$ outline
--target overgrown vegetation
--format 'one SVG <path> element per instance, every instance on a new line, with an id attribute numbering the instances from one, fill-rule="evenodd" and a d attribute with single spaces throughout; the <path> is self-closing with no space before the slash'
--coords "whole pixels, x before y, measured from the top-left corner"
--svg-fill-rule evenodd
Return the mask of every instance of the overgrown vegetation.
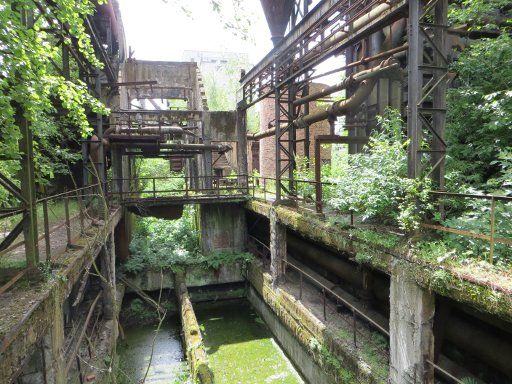
<path id="1" fill-rule="evenodd" d="M 359 216 L 366 222 L 376 222 L 382 224 L 397 225 L 406 230 L 412 230 L 417 229 L 421 218 L 429 207 L 427 191 L 429 187 L 429 178 L 410 179 L 407 175 L 407 152 L 408 142 L 404 134 L 404 127 L 398 110 L 388 109 L 385 115 L 379 118 L 379 129 L 372 133 L 368 146 L 364 152 L 344 157 L 341 162 L 330 167 L 327 180 L 335 184 L 328 193 L 327 198 L 328 204 L 338 211 L 344 213 L 353 212 Z"/>
<path id="2" fill-rule="evenodd" d="M 218 270 L 221 266 L 239 263 L 246 266 L 253 258 L 252 254 L 246 252 L 220 251 L 205 255 L 200 251 L 198 233 L 195 220 L 196 216 L 195 208 L 187 205 L 181 218 L 176 220 L 167 220 L 150 217 L 146 218 L 140 218 L 137 222 L 133 239 L 130 245 L 131 256 L 124 265 L 124 269 L 130 273 L 136 273 L 144 270 L 175 269 L 194 265 L 209 269 Z"/>
<path id="3" fill-rule="evenodd" d="M 63 65 L 61 51 L 57 44 L 59 37 L 49 30 L 48 20 L 40 14 L 35 2 L 7 0 L 0 8 L 0 51 L 1 55 L 0 64 L 0 150 L 3 157 L 12 161 L 1 162 L 0 171 L 17 183 L 16 175 L 20 167 L 19 163 L 20 155 L 18 143 L 21 137 L 19 122 L 21 118 L 27 119 L 35 140 L 34 151 L 34 159 L 37 181 L 40 185 L 48 184 L 55 175 L 68 172 L 68 164 L 76 161 L 80 154 L 79 150 L 75 151 L 71 148 L 79 139 L 91 133 L 92 129 L 86 116 L 90 111 L 105 113 L 109 112 L 101 102 L 89 94 L 85 83 L 79 79 L 77 63 L 71 59 L 71 78 L 67 79 L 55 69 L 54 63 L 58 66 Z M 75 41 L 75 49 L 94 67 L 101 68 L 103 64 L 96 59 L 89 37 L 85 32 L 84 19 L 95 11 L 95 2 L 87 0 L 72 2 L 64 0 L 54 0 L 52 6 L 44 11 L 50 14 L 50 19 L 58 26 L 66 24 L 70 37 L 64 37 L 64 45 L 69 46 Z M 7 204 L 6 194 L 0 194 L 0 204 Z M 33 26 L 30 25 L 33 17 Z"/>

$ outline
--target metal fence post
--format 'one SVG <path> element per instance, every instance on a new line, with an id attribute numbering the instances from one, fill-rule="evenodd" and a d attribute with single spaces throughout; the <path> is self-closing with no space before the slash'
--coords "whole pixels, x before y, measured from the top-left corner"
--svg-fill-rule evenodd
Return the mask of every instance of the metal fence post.
<path id="1" fill-rule="evenodd" d="M 327 319 L 326 314 L 326 293 L 325 288 L 322 288 L 323 298 L 323 311 L 324 321 L 328 320 Z"/>
<path id="2" fill-rule="evenodd" d="M 300 275 L 300 285 L 299 300 L 302 300 L 303 290 L 303 275 L 302 271 L 299 271 Z"/>
<path id="3" fill-rule="evenodd" d="M 44 232 L 45 242 L 46 262 L 51 261 L 51 251 L 50 236 L 49 227 L 48 208 L 48 204 L 46 199 L 44 200 L 43 201 L 43 212 Z"/>
<path id="4" fill-rule="evenodd" d="M 495 219 L 496 201 L 494 197 L 491 198 L 490 228 L 490 263 L 493 264 L 493 260 L 495 243 Z"/>
<path id="5" fill-rule="evenodd" d="M 64 198 L 65 218 L 66 227 L 67 243 L 67 247 L 71 247 L 71 227 L 69 211 L 69 198 L 67 192 L 66 193 Z"/>

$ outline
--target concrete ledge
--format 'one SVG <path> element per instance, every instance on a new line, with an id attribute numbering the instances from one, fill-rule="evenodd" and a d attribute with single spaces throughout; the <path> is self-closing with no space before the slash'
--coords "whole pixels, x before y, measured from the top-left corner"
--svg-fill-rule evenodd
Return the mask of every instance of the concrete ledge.
<path id="1" fill-rule="evenodd" d="M 280 323 L 286 328 L 307 352 L 311 360 L 322 370 L 324 379 L 320 381 L 315 380 L 316 368 L 310 367 L 305 371 L 301 373 L 313 383 L 375 383 L 380 382 L 372 374 L 367 365 L 362 362 L 341 344 L 325 325 L 296 299 L 280 288 L 273 289 L 271 275 L 263 272 L 258 263 L 253 263 L 249 269 L 247 277 L 251 284 L 253 289 L 278 318 Z M 297 352 L 292 342 L 291 353 L 287 349 L 285 343 L 281 342 L 291 357 Z M 295 362 L 300 370 L 303 362 L 302 357 L 298 357 L 299 361 Z M 258 302 L 249 292 L 249 299 Z M 275 335 L 279 337 L 279 332 L 276 331 Z M 262 306 L 254 305 L 257 309 Z M 272 325 L 272 319 L 268 323 Z M 287 340 L 287 336 L 282 336 Z M 307 376 L 311 374 L 313 378 Z"/>
<path id="2" fill-rule="evenodd" d="M 188 292 L 185 280 L 184 273 L 176 273 L 175 278 L 175 289 L 179 304 L 186 355 L 191 368 L 192 378 L 202 384 L 213 384 L 213 373 L 208 364 L 207 354 L 203 342 L 201 333 L 199 327 Z"/>
<path id="3" fill-rule="evenodd" d="M 187 267 L 185 271 L 185 280 L 187 287 L 199 287 L 213 285 L 236 283 L 245 281 L 242 272 L 242 266 L 238 263 L 234 264 L 221 266 L 218 270 L 210 269 L 206 269 L 200 266 L 195 266 Z M 160 289 L 161 281 L 160 271 L 155 271 L 149 270 L 135 275 L 128 274 L 124 277 L 144 291 L 157 291 Z M 170 270 L 166 270 L 163 275 L 162 288 L 167 289 L 171 289 L 175 287 L 174 273 Z M 130 287 L 126 287 L 126 293 L 134 292 Z"/>
<path id="4" fill-rule="evenodd" d="M 0 307 L 7 309 L 0 318 L 0 335 L 1 339 L 0 354 L 0 383 L 11 383 L 23 367 L 26 361 L 34 352 L 36 348 L 52 324 L 54 305 L 61 306 L 69 295 L 73 286 L 78 280 L 83 271 L 90 266 L 98 255 L 107 237 L 113 230 L 121 218 L 122 210 L 111 211 L 109 221 L 99 228 L 93 237 L 83 237 L 75 241 L 76 245 L 83 247 L 77 250 L 69 250 L 59 257 L 57 263 L 58 269 L 54 272 L 56 277 L 50 280 L 31 283 L 29 287 L 21 287 L 17 284 L 7 293 L 0 297 Z"/>
<path id="5" fill-rule="evenodd" d="M 280 222 L 305 237 L 345 254 L 349 255 L 354 261 L 385 273 L 391 275 L 392 265 L 400 264 L 402 268 L 408 269 L 415 277 L 416 283 L 422 287 L 460 302 L 468 304 L 479 310 L 495 315 L 506 321 L 512 321 L 512 294 L 508 289 L 498 287 L 492 282 L 482 280 L 470 275 L 470 271 L 445 266 L 419 259 L 406 249 L 390 248 L 373 244 L 358 238 L 345 229 L 314 216 L 289 207 L 277 206 L 275 211 Z M 246 204 L 246 208 L 251 211 L 270 218 L 271 204 L 263 201 L 251 200 Z"/>

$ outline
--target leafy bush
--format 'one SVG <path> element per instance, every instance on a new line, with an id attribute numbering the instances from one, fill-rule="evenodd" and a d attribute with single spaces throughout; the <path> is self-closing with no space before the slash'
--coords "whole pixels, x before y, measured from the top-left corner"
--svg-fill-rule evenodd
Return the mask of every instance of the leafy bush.
<path id="1" fill-rule="evenodd" d="M 460 55 L 457 62 L 452 65 L 452 69 L 458 73 L 457 87 L 449 90 L 448 96 L 447 133 L 448 146 L 447 173 L 456 173 L 456 178 L 460 182 L 472 185 L 477 188 L 494 178 L 503 176 L 502 163 L 496 161 L 500 153 L 505 153 L 512 145 L 512 65 L 506 65 L 512 63 L 512 39 L 505 32 L 497 39 L 483 39 L 466 48 Z"/>
<path id="2" fill-rule="evenodd" d="M 332 181 L 336 183 L 336 187 L 332 191 L 333 195 L 328 202 L 332 207 L 343 212 L 353 211 L 365 220 L 378 221 L 385 224 L 397 224 L 402 228 L 408 230 L 417 229 L 423 210 L 417 208 L 417 202 L 421 202 L 423 207 L 427 207 L 427 195 L 424 191 L 428 185 L 428 181 L 422 178 L 414 180 L 407 177 L 407 151 L 408 143 L 403 134 L 403 125 L 399 111 L 388 109 L 385 115 L 379 118 L 380 131 L 372 133 L 365 152 L 347 156 L 345 168 L 340 168 L 332 177 Z"/>
<path id="3" fill-rule="evenodd" d="M 199 238 L 194 221 L 194 211 L 193 207 L 186 207 L 183 214 L 182 218 L 175 220 L 166 220 L 149 217 L 140 219 L 137 223 L 134 236 L 130 245 L 131 256 L 124 266 L 126 271 L 133 273 L 141 271 L 147 268 L 166 268 L 172 265 L 189 263 L 193 259 L 198 259 L 199 250 L 198 246 L 199 242 Z"/>
<path id="4" fill-rule="evenodd" d="M 488 235 L 490 234 L 491 209 L 489 200 L 474 200 L 467 204 L 467 210 L 456 216 L 449 217 L 441 223 L 447 227 L 461 229 Z M 447 233 L 443 235 L 443 242 L 449 249 L 456 250 L 457 255 L 464 258 L 481 258 L 489 261 L 490 251 L 490 243 L 487 241 L 459 235 Z M 495 237 L 512 238 L 512 203 L 497 202 L 495 213 Z M 494 250 L 494 262 L 507 264 L 512 262 L 512 246 L 496 243 Z"/>
<path id="5" fill-rule="evenodd" d="M 250 253 L 246 252 L 220 251 L 207 255 L 202 257 L 202 263 L 206 268 L 218 270 L 221 266 L 239 263 L 244 267 L 254 260 L 254 256 Z"/>

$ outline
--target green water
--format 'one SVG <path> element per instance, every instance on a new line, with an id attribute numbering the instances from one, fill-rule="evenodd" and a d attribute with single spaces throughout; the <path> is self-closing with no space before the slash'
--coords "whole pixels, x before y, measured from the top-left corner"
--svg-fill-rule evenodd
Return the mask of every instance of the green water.
<path id="1" fill-rule="evenodd" d="M 209 358 L 210 365 L 214 373 L 216 384 L 294 384 L 304 383 L 290 362 L 274 339 L 269 329 L 256 314 L 248 302 L 244 300 L 196 304 L 194 308 L 202 331 Z"/>
<path id="2" fill-rule="evenodd" d="M 137 384 L 143 378 L 149 363 L 154 338 L 155 339 L 153 356 L 147 378 L 145 383 L 177 384 L 188 383 L 188 367 L 185 361 L 180 336 L 180 328 L 178 319 L 174 317 L 166 319 L 155 338 L 156 325 L 141 325 L 124 329 L 125 339 L 119 342 L 117 348 L 119 359 L 119 369 L 117 375 L 118 384 Z"/>

